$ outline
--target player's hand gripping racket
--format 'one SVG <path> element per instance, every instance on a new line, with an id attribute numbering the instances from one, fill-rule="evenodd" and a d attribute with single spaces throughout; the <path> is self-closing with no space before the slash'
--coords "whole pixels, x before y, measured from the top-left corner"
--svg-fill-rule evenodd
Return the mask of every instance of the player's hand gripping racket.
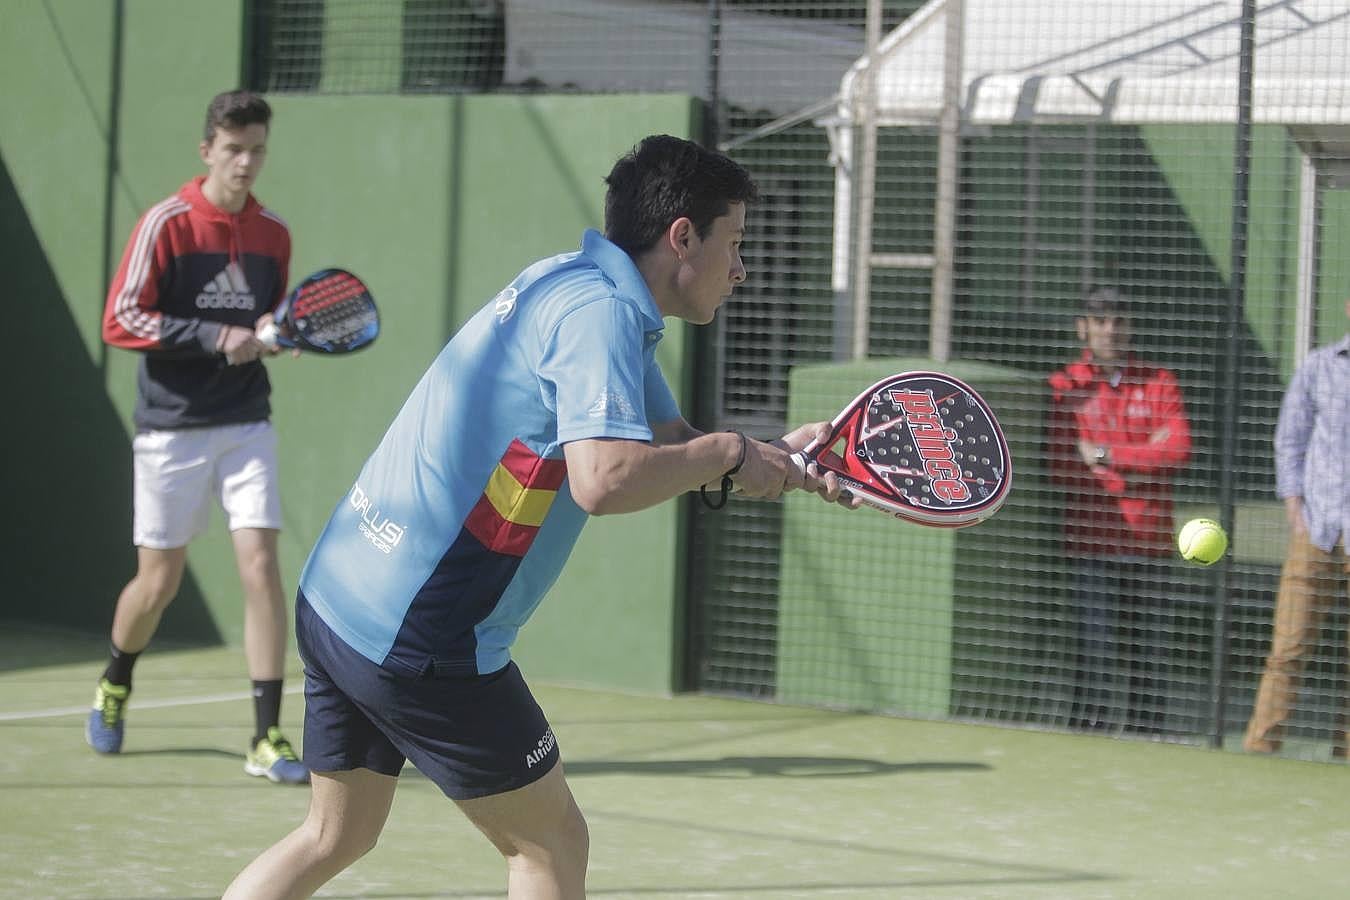
<path id="1" fill-rule="evenodd" d="M 823 442 L 814 442 L 792 456 L 802 470 L 812 461 L 823 471 L 835 471 L 843 488 L 866 504 L 902 519 L 929 526 L 959 528 L 976 524 L 992 515 L 1004 503 L 1011 485 L 1011 460 L 1005 436 L 988 404 L 970 387 L 952 376 L 930 372 L 906 372 L 888 377 L 866 389 L 833 419 L 829 438 Z"/>
<path id="2" fill-rule="evenodd" d="M 284 347 L 328 354 L 351 353 L 372 343 L 378 335 L 380 327 L 378 310 L 366 285 L 353 274 L 341 269 L 324 269 L 309 276 L 290 292 L 274 312 L 273 321 L 266 323 L 259 332 L 259 339 L 273 347 Z"/>

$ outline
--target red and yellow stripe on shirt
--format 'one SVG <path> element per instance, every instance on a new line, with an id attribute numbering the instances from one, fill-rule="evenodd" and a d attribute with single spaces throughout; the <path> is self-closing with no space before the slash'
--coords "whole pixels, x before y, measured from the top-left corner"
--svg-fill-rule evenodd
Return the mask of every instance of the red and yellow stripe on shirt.
<path id="1" fill-rule="evenodd" d="M 541 457 L 518 440 L 513 441 L 491 475 L 484 493 L 465 521 L 466 529 L 489 550 L 522 558 L 531 545 L 566 476 L 566 466 L 563 460 L 552 460 Z"/>

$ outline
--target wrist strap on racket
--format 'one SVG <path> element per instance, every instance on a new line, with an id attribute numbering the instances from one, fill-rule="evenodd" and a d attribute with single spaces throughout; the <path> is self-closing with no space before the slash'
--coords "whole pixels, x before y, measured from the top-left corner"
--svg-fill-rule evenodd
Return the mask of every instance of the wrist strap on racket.
<path id="1" fill-rule="evenodd" d="M 703 503 L 710 509 L 719 510 L 725 506 L 730 492 L 733 486 L 732 477 L 738 473 L 744 464 L 748 447 L 748 439 L 743 432 L 732 430 L 740 439 L 740 452 L 736 464 L 721 477 L 720 486 L 720 494 L 716 502 L 712 500 L 706 490 L 706 484 L 700 485 L 699 492 Z"/>

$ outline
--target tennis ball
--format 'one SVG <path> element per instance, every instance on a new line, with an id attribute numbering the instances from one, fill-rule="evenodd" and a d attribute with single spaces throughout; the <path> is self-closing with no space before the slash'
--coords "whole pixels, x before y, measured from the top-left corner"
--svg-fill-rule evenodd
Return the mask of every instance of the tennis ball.
<path id="1" fill-rule="evenodd" d="M 1182 557 L 1187 560 L 1205 565 L 1213 564 L 1223 556 L 1228 546 L 1227 534 L 1219 523 L 1209 518 L 1197 518 L 1189 521 L 1181 528 L 1177 538 L 1178 548 Z"/>

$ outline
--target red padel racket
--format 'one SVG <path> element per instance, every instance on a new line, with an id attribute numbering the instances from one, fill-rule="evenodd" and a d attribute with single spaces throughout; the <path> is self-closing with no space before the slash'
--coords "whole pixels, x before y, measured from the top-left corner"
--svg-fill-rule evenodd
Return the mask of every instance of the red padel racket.
<path id="1" fill-rule="evenodd" d="M 274 322 L 266 324 L 258 336 L 263 342 L 275 347 L 286 347 L 327 354 L 346 354 L 368 346 L 379 335 L 380 323 L 378 310 L 368 288 L 358 277 L 342 269 L 324 269 L 309 276 L 290 292 L 274 312 Z"/>
<path id="2" fill-rule="evenodd" d="M 866 504 L 901 519 L 929 526 L 957 528 L 978 524 L 998 510 L 1009 493 L 1012 474 L 1011 458 L 1004 434 L 989 406 L 970 386 L 948 375 L 931 372 L 906 372 L 883 379 L 861 393 L 832 420 L 830 437 L 792 455 L 801 469 L 814 460 L 821 470 L 835 471 L 845 489 Z"/>

